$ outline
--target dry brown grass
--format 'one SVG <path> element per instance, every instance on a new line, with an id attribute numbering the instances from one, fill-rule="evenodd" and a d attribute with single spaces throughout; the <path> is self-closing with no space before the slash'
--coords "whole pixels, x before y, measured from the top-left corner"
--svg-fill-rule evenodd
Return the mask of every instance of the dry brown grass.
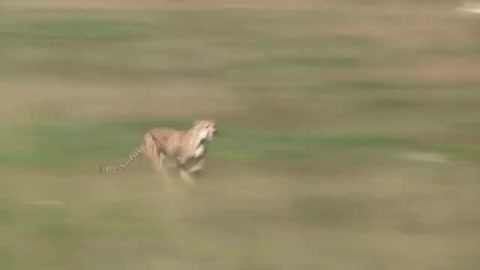
<path id="1" fill-rule="evenodd" d="M 15 81 L 4 81 L 2 87 L 8 91 L 4 100 L 5 106 L 2 106 L 2 115 L 5 121 L 28 121 L 33 117 L 40 115 L 51 116 L 57 115 L 62 119 L 92 120 L 113 119 L 125 117 L 130 118 L 144 117 L 151 118 L 185 118 L 208 117 L 214 114 L 231 114 L 240 112 L 244 110 L 241 97 L 217 87 L 201 82 L 197 83 L 176 81 L 171 83 L 163 81 L 139 86 L 133 85 L 115 85 L 87 84 L 77 83 L 73 84 L 63 81 L 50 79 L 39 82 L 27 81 L 23 82 Z"/>

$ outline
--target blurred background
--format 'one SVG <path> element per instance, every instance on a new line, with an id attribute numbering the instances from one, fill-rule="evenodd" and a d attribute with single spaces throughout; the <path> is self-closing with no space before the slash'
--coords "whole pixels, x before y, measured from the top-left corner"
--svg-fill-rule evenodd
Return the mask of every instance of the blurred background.
<path id="1" fill-rule="evenodd" d="M 155 1 L 151 0 L 2 0 L 0 10 L 0 269 L 174 269 L 324 269 L 475 270 L 480 268 L 480 120 L 480 17 L 455 11 L 461 2 L 444 0 L 426 1 L 214 0 Z M 186 188 L 181 182 L 167 190 L 145 159 L 139 159 L 121 174 L 99 175 L 96 170 L 99 164 L 118 164 L 139 144 L 144 132 L 153 126 L 187 127 L 200 118 L 213 118 L 219 123 L 220 135 L 212 142 L 204 174 L 195 190 Z"/>

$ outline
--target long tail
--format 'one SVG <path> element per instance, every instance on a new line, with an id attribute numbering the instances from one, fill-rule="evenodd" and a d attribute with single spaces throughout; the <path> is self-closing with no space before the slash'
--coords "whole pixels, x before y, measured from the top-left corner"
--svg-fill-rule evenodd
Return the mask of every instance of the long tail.
<path id="1" fill-rule="evenodd" d="M 129 155 L 129 157 L 121 164 L 117 166 L 100 166 L 99 168 L 99 172 L 102 173 L 108 173 L 112 171 L 120 171 L 126 168 L 128 165 L 129 164 L 136 159 L 142 154 L 142 149 L 143 148 L 139 147 Z"/>

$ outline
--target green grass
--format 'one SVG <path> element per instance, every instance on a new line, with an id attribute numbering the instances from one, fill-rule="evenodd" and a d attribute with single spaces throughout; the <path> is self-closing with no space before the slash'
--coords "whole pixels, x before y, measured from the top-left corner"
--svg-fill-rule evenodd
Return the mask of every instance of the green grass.
<path id="1" fill-rule="evenodd" d="M 163 120 L 163 121 L 139 119 L 128 121 L 89 122 L 61 122 L 35 125 L 31 124 L 24 127 L 6 127 L 3 140 L 13 142 L 9 145 L 5 145 L 0 158 L 3 162 L 23 163 L 27 165 L 34 163 L 47 165 L 63 163 L 68 164 L 110 158 L 124 158 L 130 151 L 139 146 L 143 135 L 149 128 L 156 126 L 165 126 L 188 127 L 191 123 L 184 120 Z M 347 153 L 352 151 L 375 150 L 397 151 L 403 149 L 413 151 L 436 151 L 447 154 L 452 153 L 470 155 L 476 155 L 480 154 L 478 147 L 464 145 L 436 144 L 405 137 L 383 134 L 331 134 L 295 132 L 284 132 L 264 130 L 249 130 L 222 128 L 221 133 L 210 146 L 213 150 L 211 154 L 212 158 L 229 160 L 234 161 L 248 159 L 258 160 L 271 159 L 275 160 L 306 159 L 324 156 L 327 151 L 343 151 Z M 22 141 L 21 145 L 12 143 L 17 140 Z"/>
<path id="2" fill-rule="evenodd" d="M 120 20 L 106 19 L 97 19 L 93 18 L 89 19 L 72 19 L 66 18 L 64 19 L 46 19 L 34 20 L 7 25 L 4 25 L 2 30 L 3 38 L 7 41 L 17 40 L 28 41 L 54 40 L 59 41 L 65 40 L 69 42 L 94 40 L 98 42 L 107 41 L 113 42 L 115 41 L 130 40 L 134 38 L 138 38 L 148 33 L 148 25 L 137 24 Z"/>
<path id="3" fill-rule="evenodd" d="M 311 11 L 291 10 L 83 10 L 5 10 L 0 18 L 0 93 L 0 229 L 0 269 L 334 269 L 456 269 L 478 269 L 479 179 L 478 165 L 480 128 L 476 116 L 479 112 L 478 37 L 470 19 L 446 12 L 436 1 L 428 1 L 417 12 L 407 1 L 394 8 L 387 3 L 372 3 L 371 8 L 359 8 L 355 2 L 345 2 L 342 7 L 324 6 Z M 143 159 L 121 174 L 101 175 L 96 172 L 97 165 L 121 162 L 139 143 L 147 128 L 163 125 L 186 127 L 199 118 L 217 119 L 220 135 L 212 142 L 206 169 L 196 189 L 189 189 L 179 181 L 167 187 Z"/>

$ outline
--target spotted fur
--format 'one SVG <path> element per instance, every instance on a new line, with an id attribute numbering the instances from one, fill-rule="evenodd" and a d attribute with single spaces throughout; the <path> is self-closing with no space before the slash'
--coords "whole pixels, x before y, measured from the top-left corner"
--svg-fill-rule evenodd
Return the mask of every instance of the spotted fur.
<path id="1" fill-rule="evenodd" d="M 198 120 L 190 129 L 185 130 L 168 127 L 158 127 L 148 130 L 144 135 L 141 145 L 131 153 L 125 161 L 117 166 L 100 166 L 99 170 L 103 173 L 123 170 L 133 161 L 142 155 L 148 158 L 152 163 L 154 170 L 160 173 L 165 177 L 168 177 L 165 166 L 166 161 L 171 162 L 179 170 L 181 178 L 190 183 L 194 183 L 193 175 L 203 169 L 205 156 L 206 157 L 208 142 L 212 140 L 217 131 L 216 124 L 214 120 Z"/>

